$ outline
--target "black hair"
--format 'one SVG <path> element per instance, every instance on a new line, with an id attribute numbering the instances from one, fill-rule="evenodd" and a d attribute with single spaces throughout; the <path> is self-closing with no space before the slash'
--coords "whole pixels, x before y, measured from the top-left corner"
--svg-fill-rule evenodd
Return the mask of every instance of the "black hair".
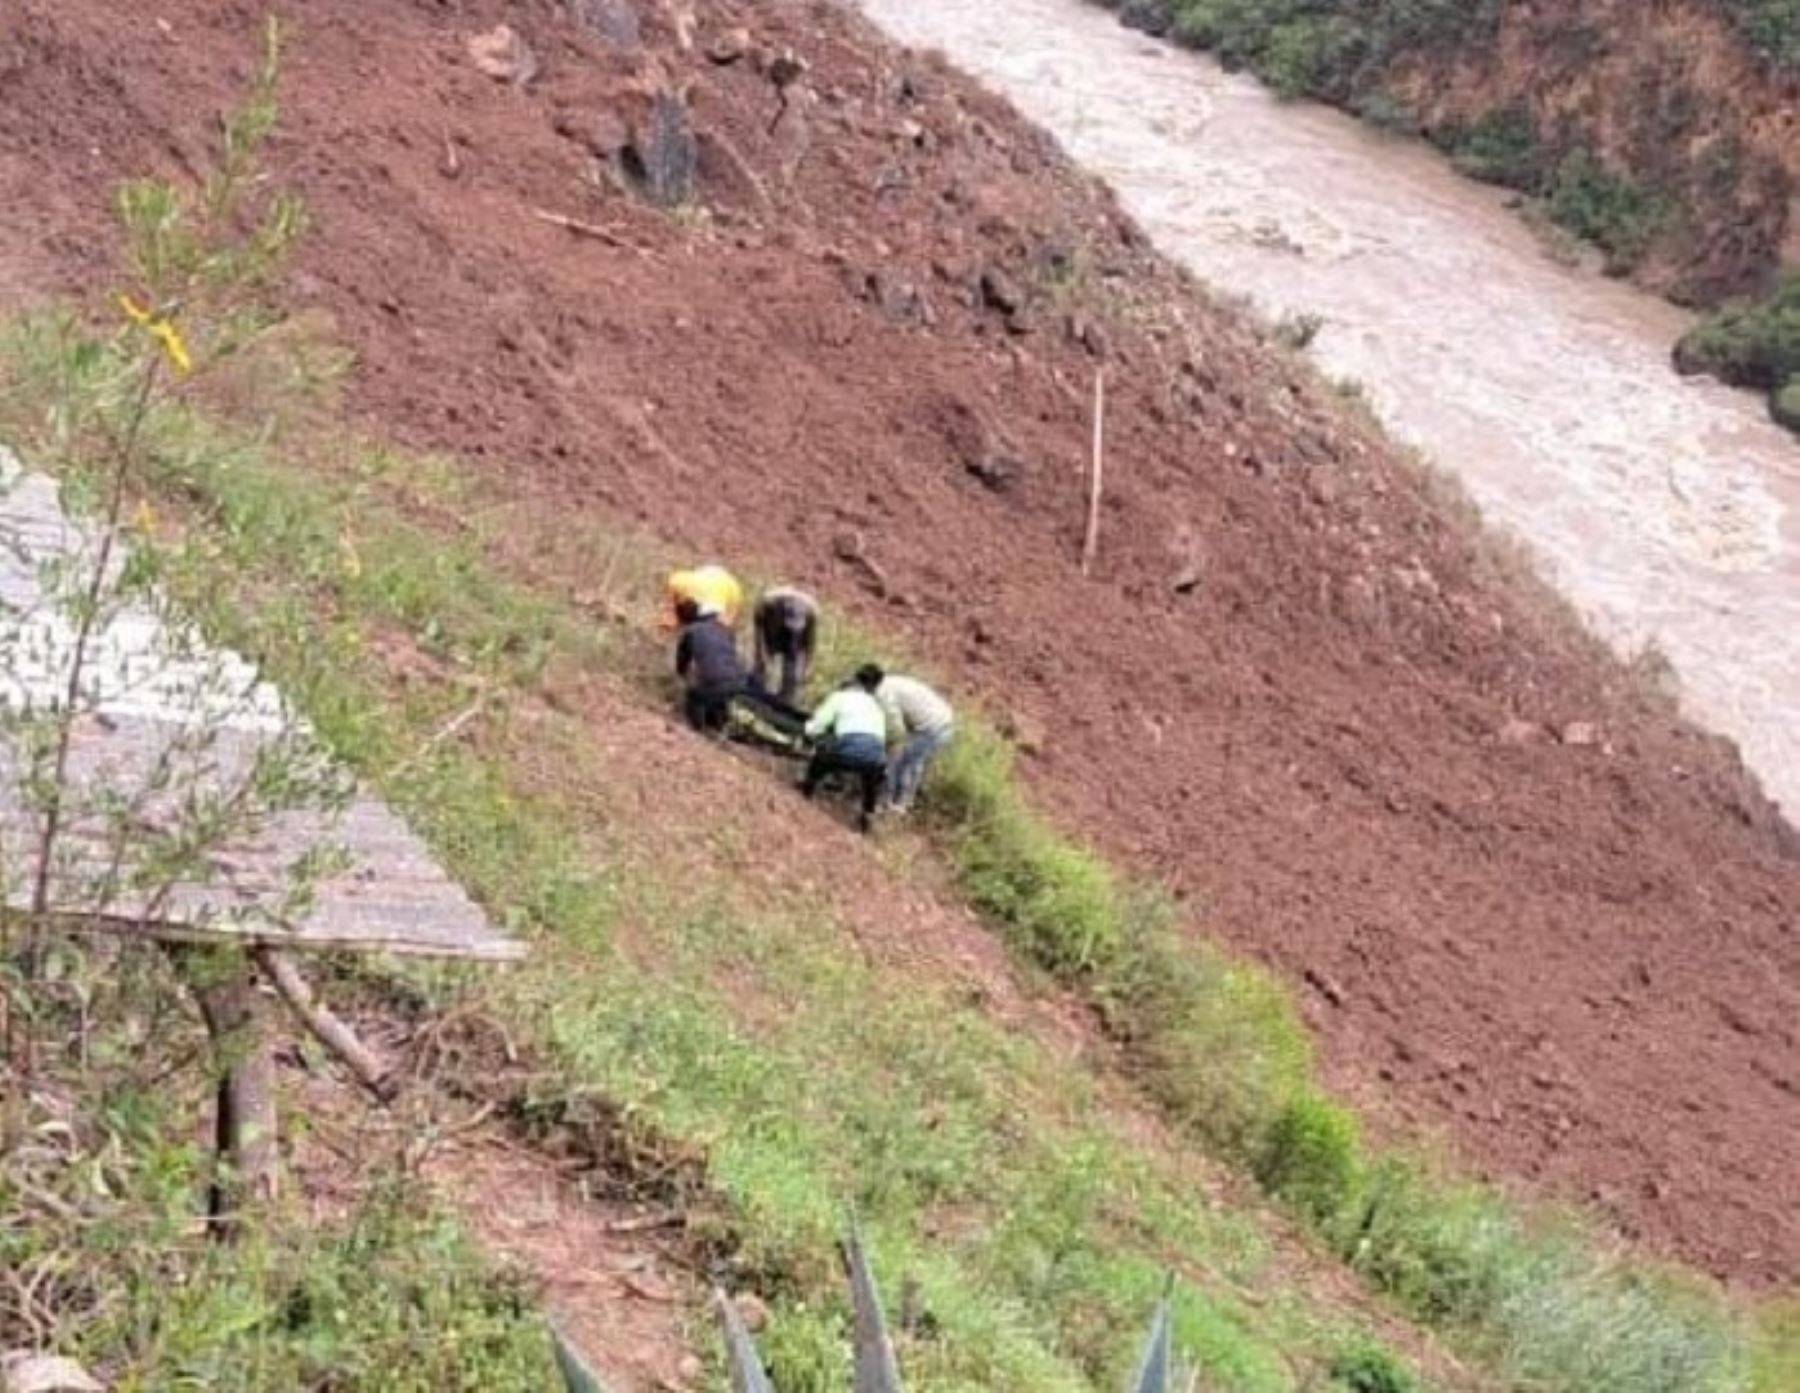
<path id="1" fill-rule="evenodd" d="M 699 606 L 694 600 L 685 598 L 677 601 L 674 608 L 677 621 L 684 625 L 694 623 L 699 617 Z"/>
<path id="2" fill-rule="evenodd" d="M 880 686 L 886 676 L 880 665 L 869 663 L 859 668 L 855 675 L 855 682 L 866 690 L 873 692 Z"/>

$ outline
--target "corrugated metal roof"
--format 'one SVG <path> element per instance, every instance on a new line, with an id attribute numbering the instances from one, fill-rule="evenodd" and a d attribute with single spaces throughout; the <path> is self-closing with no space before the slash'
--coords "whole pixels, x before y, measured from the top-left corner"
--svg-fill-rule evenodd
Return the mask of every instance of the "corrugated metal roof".
<path id="1" fill-rule="evenodd" d="M 49 910 L 67 923 L 161 937 L 495 960 L 519 957 L 523 946 L 501 934 L 390 808 L 357 790 L 335 807 L 274 812 L 207 851 L 205 866 L 174 877 L 145 874 L 176 832 L 233 798 L 255 774 L 285 760 L 303 726 L 289 716 L 279 693 L 234 652 L 199 645 L 140 602 L 103 615 L 91 640 L 65 785 L 68 817 L 49 876 Z M 64 700 L 75 643 L 74 629 L 53 601 L 55 568 L 75 563 L 91 572 L 97 537 L 65 515 L 53 480 L 27 472 L 0 447 L 0 709 L 13 714 L 0 736 L 0 876 L 9 908 L 32 908 L 44 803 L 29 792 L 37 770 L 18 712 L 42 712 Z M 294 899 L 295 867 L 328 848 L 344 858 L 304 901 Z M 310 767 L 324 774 L 329 768 L 315 754 Z"/>

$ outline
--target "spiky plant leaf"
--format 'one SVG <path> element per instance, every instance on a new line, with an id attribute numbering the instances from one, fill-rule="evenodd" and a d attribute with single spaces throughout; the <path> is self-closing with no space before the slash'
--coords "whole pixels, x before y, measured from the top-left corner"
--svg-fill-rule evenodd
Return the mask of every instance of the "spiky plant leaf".
<path id="1" fill-rule="evenodd" d="M 608 1393 L 604 1386 L 573 1345 L 553 1324 L 550 1331 L 555 1359 L 566 1385 L 567 1393 Z"/>
<path id="2" fill-rule="evenodd" d="M 903 1393 L 896 1357 L 887 1330 L 874 1278 L 856 1225 L 852 1219 L 844 1245 L 844 1257 L 851 1285 L 855 1328 L 855 1393 Z"/>
<path id="3" fill-rule="evenodd" d="M 1137 1375 L 1131 1387 L 1132 1393 L 1171 1393 L 1171 1362 L 1170 1297 L 1171 1281 L 1156 1309 L 1144 1347 Z"/>
<path id="4" fill-rule="evenodd" d="M 764 1370 L 748 1330 L 736 1305 L 722 1289 L 714 1288 L 715 1309 L 721 1324 L 726 1348 L 728 1367 L 733 1393 L 774 1393 L 773 1386 Z"/>

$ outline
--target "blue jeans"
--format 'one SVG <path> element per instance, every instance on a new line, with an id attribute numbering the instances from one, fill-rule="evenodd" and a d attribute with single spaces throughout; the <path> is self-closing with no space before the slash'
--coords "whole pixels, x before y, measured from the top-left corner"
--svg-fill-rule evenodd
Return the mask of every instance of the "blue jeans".
<path id="1" fill-rule="evenodd" d="M 910 737 L 889 765 L 888 796 L 894 807 L 909 808 L 916 797 L 928 767 L 933 759 L 949 746 L 954 737 L 954 726 L 946 726 L 939 730 L 916 734 Z"/>

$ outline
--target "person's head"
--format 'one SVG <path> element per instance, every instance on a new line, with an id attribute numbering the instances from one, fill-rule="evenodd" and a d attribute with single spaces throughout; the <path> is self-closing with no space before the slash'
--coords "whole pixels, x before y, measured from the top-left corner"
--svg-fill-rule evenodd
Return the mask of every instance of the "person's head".
<path id="1" fill-rule="evenodd" d="M 867 692 L 874 693 L 881 685 L 885 677 L 883 669 L 878 664 L 868 663 L 859 668 L 854 677 L 855 684 Z"/>
<path id="2" fill-rule="evenodd" d="M 674 612 L 678 623 L 685 626 L 698 621 L 702 616 L 700 607 L 694 600 L 687 598 L 677 599 L 674 605 Z"/>

